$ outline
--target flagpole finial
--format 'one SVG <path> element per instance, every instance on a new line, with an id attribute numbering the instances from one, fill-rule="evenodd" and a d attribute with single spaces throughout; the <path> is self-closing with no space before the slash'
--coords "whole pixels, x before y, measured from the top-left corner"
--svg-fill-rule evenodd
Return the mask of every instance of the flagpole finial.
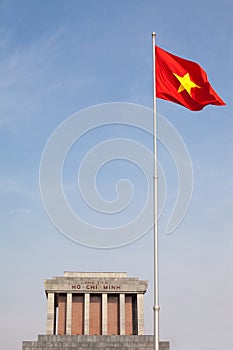
<path id="1" fill-rule="evenodd" d="M 152 37 L 156 37 L 156 33 L 154 32 L 152 32 Z"/>

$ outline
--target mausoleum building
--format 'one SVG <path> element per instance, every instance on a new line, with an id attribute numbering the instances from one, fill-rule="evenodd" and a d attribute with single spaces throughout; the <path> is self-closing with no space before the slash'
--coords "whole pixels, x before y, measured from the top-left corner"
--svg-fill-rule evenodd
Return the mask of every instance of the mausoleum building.
<path id="1" fill-rule="evenodd" d="M 148 282 L 134 277 L 127 277 L 126 272 L 64 272 L 64 276 L 44 280 L 45 293 L 47 298 L 47 318 L 46 335 L 38 335 L 38 341 L 23 341 L 23 350 L 64 350 L 93 349 L 119 349 L 123 350 L 130 349 L 150 350 L 154 349 L 153 343 L 154 337 L 151 335 L 144 335 L 144 296 L 148 287 Z M 160 342 L 160 350 L 169 350 L 169 342 Z"/>
<path id="2" fill-rule="evenodd" d="M 147 289 L 148 285 L 147 281 L 142 281 L 137 278 L 131 278 L 127 277 L 126 273 L 99 273 L 93 272 L 89 273 L 83 272 L 65 272 L 63 277 L 55 277 L 44 282 L 46 295 L 48 300 L 47 323 L 47 334 L 68 335 L 144 335 L 144 295 Z"/>

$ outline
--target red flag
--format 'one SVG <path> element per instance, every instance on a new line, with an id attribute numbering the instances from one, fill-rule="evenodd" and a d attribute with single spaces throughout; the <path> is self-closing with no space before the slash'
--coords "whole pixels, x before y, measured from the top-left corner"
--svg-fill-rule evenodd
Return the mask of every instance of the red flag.
<path id="1" fill-rule="evenodd" d="M 225 105 L 224 101 L 219 97 L 210 84 L 206 72 L 196 63 L 176 56 L 156 46 L 155 50 L 156 58 L 156 97 L 180 104 L 191 110 L 197 111 L 203 109 L 207 104 L 218 105 Z"/>

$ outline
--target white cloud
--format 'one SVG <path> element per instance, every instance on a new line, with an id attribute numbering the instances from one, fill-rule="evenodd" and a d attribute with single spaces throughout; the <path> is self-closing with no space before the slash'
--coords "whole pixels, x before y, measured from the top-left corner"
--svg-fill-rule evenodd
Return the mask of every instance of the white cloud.
<path id="1" fill-rule="evenodd" d="M 0 126 L 11 125 L 14 120 L 24 119 L 27 112 L 33 110 L 38 103 L 39 98 L 45 93 L 48 84 L 48 76 L 47 72 L 53 63 L 59 53 L 59 46 L 58 42 L 64 30 L 60 29 L 48 37 L 44 37 L 32 44 L 27 46 L 19 46 L 12 49 L 11 46 L 11 33 L 9 33 L 7 38 L 5 31 L 0 29 L 0 46 L 6 54 L 0 58 L 0 74 L 1 78 L 0 83 Z"/>
<path id="2" fill-rule="evenodd" d="M 16 208 L 9 211 L 10 216 L 11 215 L 20 214 L 27 215 L 25 214 L 30 214 L 31 212 L 31 210 L 27 208 Z"/>

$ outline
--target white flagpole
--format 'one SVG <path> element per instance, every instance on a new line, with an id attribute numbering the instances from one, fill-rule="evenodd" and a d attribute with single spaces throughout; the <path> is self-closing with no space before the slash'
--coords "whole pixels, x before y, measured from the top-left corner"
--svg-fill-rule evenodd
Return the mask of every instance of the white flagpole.
<path id="1" fill-rule="evenodd" d="M 157 162 L 157 140 L 156 105 L 156 62 L 155 47 L 156 35 L 154 31 L 152 34 L 153 70 L 153 122 L 154 126 L 153 131 L 153 137 L 154 141 L 153 145 L 154 149 L 154 304 L 153 308 L 154 314 L 154 350 L 159 350 L 159 309 L 160 311 L 159 302 L 159 297 L 158 292 L 159 294 L 158 281 L 158 185 Z"/>

